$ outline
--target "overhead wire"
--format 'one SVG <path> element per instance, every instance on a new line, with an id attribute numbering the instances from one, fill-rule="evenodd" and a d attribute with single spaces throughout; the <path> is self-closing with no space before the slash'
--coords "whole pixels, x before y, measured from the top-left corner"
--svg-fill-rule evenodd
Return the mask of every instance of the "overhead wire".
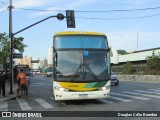
<path id="1" fill-rule="evenodd" d="M 3 13 L 9 10 L 3 10 L 5 11 L 0 11 L 0 13 Z"/>
<path id="2" fill-rule="evenodd" d="M 79 12 L 84 13 L 88 12 L 93 13 L 91 12 L 95 13 L 99 13 L 110 12 L 123 12 L 136 11 L 140 11 L 153 10 L 160 9 L 160 7 L 149 7 L 151 8 L 147 8 L 133 9 L 123 9 L 111 10 L 97 11 L 76 11 L 75 9 L 75 12 L 77 12 L 81 13 Z M 13 8 L 16 9 L 26 10 L 37 11 L 53 11 L 62 12 L 66 12 L 63 10 L 52 10 L 38 9 L 34 9 L 20 8 Z"/>
<path id="3" fill-rule="evenodd" d="M 0 3 L 1 3 L 8 6 L 8 4 L 4 3 L 6 2 L 0 1 Z"/>
<path id="4" fill-rule="evenodd" d="M 4 2 L 0 0 L 0 4 L 1 3 L 6 6 L 7 6 L 9 5 Z M 0 13 L 3 13 L 9 10 L 2 10 L 4 11 L 0 11 Z"/>
<path id="5" fill-rule="evenodd" d="M 150 8 L 146 8 L 134 9 L 120 9 L 114 10 L 100 11 L 76 11 L 74 12 L 89 13 L 87 12 L 93 13 L 97 13 L 112 12 L 123 12 L 136 11 L 140 11 L 153 10 L 160 9 L 160 7 L 148 7 Z M 136 17 L 131 17 L 117 18 L 103 18 L 89 17 L 91 18 L 87 17 L 77 17 L 75 18 L 88 19 L 92 19 L 107 20 L 117 20 L 128 19 L 132 19 L 145 18 L 159 16 L 160 14 L 154 14 L 150 15 Z M 38 9 L 34 9 L 20 8 L 13 8 L 16 9 L 26 10 L 39 11 L 45 11 L 43 12 L 47 11 L 45 12 L 50 11 L 65 12 L 64 10 L 52 10 Z M 8 10 L 3 10 L 5 11 L 1 11 L 0 13 L 2 13 Z"/>
<path id="6" fill-rule="evenodd" d="M 91 17 L 77 17 L 75 18 L 85 19 L 98 20 L 122 20 L 135 19 L 146 18 L 153 17 L 160 16 L 160 14 L 153 14 L 151 15 L 142 16 L 134 17 L 129 17 L 115 18 L 105 18 Z"/>
<path id="7" fill-rule="evenodd" d="M 95 7 L 101 6 L 99 7 L 104 6 L 121 6 L 134 5 L 147 5 L 156 4 L 160 4 L 160 2 L 154 2 L 152 3 L 137 3 L 139 4 L 135 3 L 129 3 L 115 4 L 105 4 L 101 5 L 103 4 L 95 5 L 63 5 L 57 6 L 59 5 L 46 6 L 47 7 L 85 7 L 92 6 L 90 7 L 94 6 L 92 7 L 96 6 Z"/>

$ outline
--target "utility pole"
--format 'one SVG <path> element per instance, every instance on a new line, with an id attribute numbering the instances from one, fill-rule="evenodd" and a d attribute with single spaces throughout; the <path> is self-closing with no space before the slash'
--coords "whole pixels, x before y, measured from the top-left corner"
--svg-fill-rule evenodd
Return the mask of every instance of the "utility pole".
<path id="1" fill-rule="evenodd" d="M 138 31 L 137 33 L 137 52 L 138 50 Z"/>
<path id="2" fill-rule="evenodd" d="M 8 94 L 13 94 L 13 37 L 12 33 L 13 35 L 12 26 L 12 8 L 13 8 L 12 4 L 12 0 L 10 0 L 10 4 L 8 8 L 9 10 L 9 31 L 10 45 L 10 66 L 9 73 L 10 87 L 10 93 Z"/>

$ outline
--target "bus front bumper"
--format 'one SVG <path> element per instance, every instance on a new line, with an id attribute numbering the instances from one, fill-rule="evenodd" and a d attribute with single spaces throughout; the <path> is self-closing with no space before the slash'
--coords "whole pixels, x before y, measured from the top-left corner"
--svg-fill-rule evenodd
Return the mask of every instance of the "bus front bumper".
<path id="1" fill-rule="evenodd" d="M 110 93 L 110 89 L 106 90 L 100 91 L 98 91 L 81 92 L 68 92 L 62 91 L 64 92 L 58 91 L 54 91 L 54 96 L 55 100 L 75 100 L 90 99 L 96 99 L 105 98 L 109 97 Z"/>

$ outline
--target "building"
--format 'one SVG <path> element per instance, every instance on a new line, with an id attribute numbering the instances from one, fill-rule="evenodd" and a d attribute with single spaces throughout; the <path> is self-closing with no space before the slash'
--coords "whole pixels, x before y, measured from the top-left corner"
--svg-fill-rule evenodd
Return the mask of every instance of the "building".
<path id="1" fill-rule="evenodd" d="M 136 71 L 144 71 L 146 68 L 147 57 L 150 56 L 152 56 L 154 52 L 155 55 L 159 55 L 160 57 L 160 46 L 159 48 L 145 49 L 147 50 L 135 51 L 135 52 L 123 55 L 119 55 L 118 58 L 118 62 L 117 64 L 113 64 L 113 59 L 115 58 L 111 57 L 111 67 L 113 72 L 121 72 L 123 68 L 124 64 L 128 63 L 126 62 L 131 62 L 134 67 L 135 65 Z"/>
<path id="2" fill-rule="evenodd" d="M 14 66 L 17 65 L 21 64 L 25 64 L 30 66 L 31 69 L 32 67 L 32 62 L 31 64 L 32 58 L 32 57 L 27 56 L 23 56 L 23 58 L 21 59 L 14 59 Z"/>
<path id="3" fill-rule="evenodd" d="M 48 66 L 52 66 L 53 64 L 53 50 L 54 49 L 50 48 L 48 50 Z"/>
<path id="4" fill-rule="evenodd" d="M 37 69 L 35 70 L 40 69 L 40 59 L 32 59 L 32 68 L 30 69 Z"/>
<path id="5" fill-rule="evenodd" d="M 40 68 L 43 68 L 48 67 L 48 62 L 46 58 L 43 59 L 45 60 L 40 60 Z"/>

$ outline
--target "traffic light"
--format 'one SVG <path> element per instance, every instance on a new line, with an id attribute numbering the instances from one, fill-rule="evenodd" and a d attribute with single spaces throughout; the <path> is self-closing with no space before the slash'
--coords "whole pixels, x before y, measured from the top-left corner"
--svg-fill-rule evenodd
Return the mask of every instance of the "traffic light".
<path id="1" fill-rule="evenodd" d="M 75 23 L 74 10 L 66 10 L 66 14 L 67 26 L 69 28 L 75 28 Z"/>

